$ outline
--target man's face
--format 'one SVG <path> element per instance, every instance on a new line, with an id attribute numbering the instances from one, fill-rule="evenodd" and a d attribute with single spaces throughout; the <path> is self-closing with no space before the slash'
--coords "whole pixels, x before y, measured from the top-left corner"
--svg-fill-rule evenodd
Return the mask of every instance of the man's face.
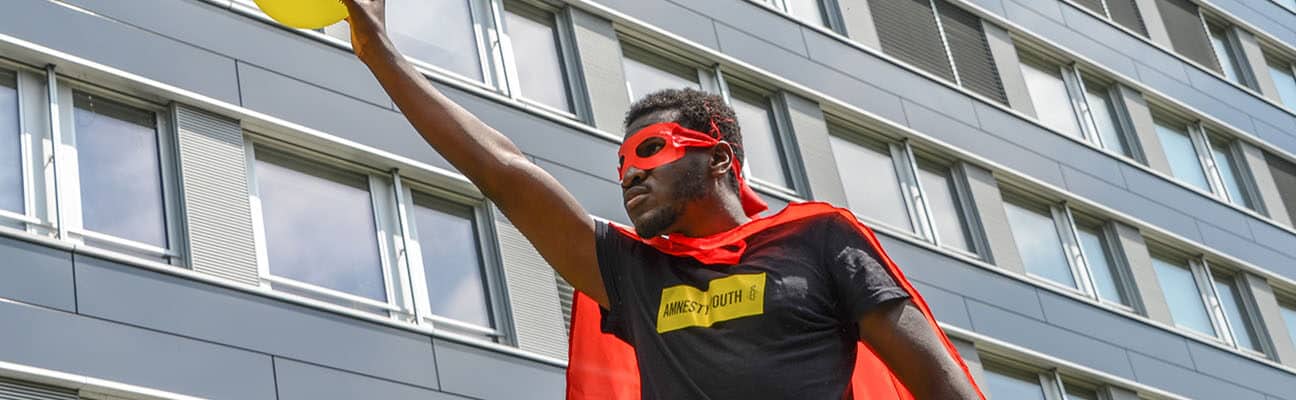
<path id="1" fill-rule="evenodd" d="M 625 210 L 639 235 L 646 238 L 669 233 L 683 212 L 687 203 L 704 197 L 710 180 L 707 173 L 710 151 L 703 149 L 690 149 L 684 157 L 678 160 L 646 171 L 631 167 L 626 172 L 621 182 Z M 627 138 L 647 126 L 657 123 L 675 121 L 680 114 L 675 110 L 662 110 L 645 115 L 631 122 L 627 128 Z M 652 139 L 641 143 L 634 151 L 646 156 L 665 144 L 662 140 Z"/>

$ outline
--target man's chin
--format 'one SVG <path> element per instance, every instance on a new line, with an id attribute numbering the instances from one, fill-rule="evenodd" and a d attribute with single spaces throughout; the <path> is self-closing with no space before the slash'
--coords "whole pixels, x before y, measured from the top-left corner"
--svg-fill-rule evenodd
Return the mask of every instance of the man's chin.
<path id="1" fill-rule="evenodd" d="M 637 218 L 632 216 L 631 219 L 636 233 L 642 238 L 652 238 L 662 235 L 674 222 L 677 214 L 666 209 L 653 209 L 640 214 Z"/>

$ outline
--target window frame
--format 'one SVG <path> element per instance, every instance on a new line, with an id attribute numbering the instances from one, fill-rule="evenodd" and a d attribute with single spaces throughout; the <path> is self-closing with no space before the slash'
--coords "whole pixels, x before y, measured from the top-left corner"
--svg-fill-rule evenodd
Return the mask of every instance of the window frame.
<path id="1" fill-rule="evenodd" d="M 1133 313 L 1139 313 L 1134 305 L 1139 304 L 1128 260 L 1114 253 L 1120 250 L 1118 239 L 1110 221 L 1103 221 L 1099 218 L 1075 212 L 1068 201 L 1051 201 L 1035 195 L 1024 189 L 1001 183 L 1002 198 L 1005 203 L 1028 209 L 1048 209 L 1055 231 L 1061 242 L 1063 255 L 1076 287 L 1071 287 L 1028 272 L 1024 275 L 1036 282 L 1080 295 L 1100 304 Z M 1105 249 L 1113 254 L 1107 254 L 1107 260 L 1115 270 L 1113 275 L 1117 289 L 1129 304 L 1124 304 L 1103 298 L 1097 289 L 1098 285 L 1089 258 L 1095 256 L 1087 254 L 1079 236 L 1079 220 L 1084 220 L 1099 231 L 1099 237 Z"/>
<path id="2" fill-rule="evenodd" d="M 1296 59 L 1279 53 L 1286 53 L 1281 51 L 1275 50 L 1270 46 L 1264 46 L 1262 51 L 1266 64 L 1266 74 L 1270 68 L 1274 68 L 1274 64 L 1285 65 L 1289 75 L 1296 81 Z M 1276 103 L 1295 113 L 1296 111 L 1296 95 L 1292 98 L 1288 99 L 1282 97 L 1281 92 L 1272 94 Z"/>
<path id="3" fill-rule="evenodd" d="M 1255 356 L 1268 359 L 1274 354 L 1273 347 L 1263 327 L 1257 323 L 1261 321 L 1258 308 L 1246 282 L 1242 279 L 1241 272 L 1234 272 L 1212 264 L 1203 256 L 1200 260 L 1202 273 L 1208 281 L 1209 290 L 1207 306 L 1212 319 L 1217 319 L 1220 327 L 1217 331 L 1222 332 L 1225 337 L 1220 338 L 1225 344 L 1235 350 Z M 1239 312 L 1244 320 L 1237 322 L 1248 325 L 1250 331 L 1255 335 L 1254 339 L 1259 350 L 1249 348 L 1242 345 L 1238 340 L 1238 330 L 1229 319 L 1217 287 L 1215 284 L 1217 279 L 1232 285 L 1238 297 Z"/>
<path id="4" fill-rule="evenodd" d="M 1238 139 L 1217 133 L 1202 120 L 1188 117 L 1161 107 L 1153 107 L 1153 118 L 1157 124 L 1178 128 L 1185 132 L 1191 141 L 1195 160 L 1207 182 L 1207 188 L 1200 188 L 1169 171 L 1167 175 L 1183 186 L 1226 203 L 1252 211 L 1259 212 L 1260 197 L 1251 168 L 1246 162 L 1238 143 Z M 1236 202 L 1228 192 L 1222 172 L 1214 158 L 1212 143 L 1222 143 L 1227 146 L 1226 155 L 1230 157 L 1243 198 Z M 1158 149 L 1169 158 L 1164 143 Z"/>
<path id="5" fill-rule="evenodd" d="M 0 227 L 9 224 L 22 225 L 24 231 L 36 233 L 38 228 L 53 229 L 54 223 L 43 221 L 37 214 L 37 199 L 36 188 L 41 182 L 36 179 L 33 163 L 34 156 L 33 151 L 36 141 L 49 139 L 33 135 L 31 129 L 26 129 L 27 119 L 25 115 L 30 102 L 39 100 L 26 92 L 24 81 L 34 80 L 33 73 L 22 68 L 18 65 L 11 64 L 0 58 L 0 74 L 11 75 L 14 79 L 14 89 L 17 105 L 14 110 L 17 124 L 17 137 L 19 149 L 20 177 L 22 181 L 21 192 L 23 207 L 23 213 L 0 209 Z"/>
<path id="6" fill-rule="evenodd" d="M 501 251 L 492 244 L 497 244 L 493 213 L 484 198 L 421 182 L 402 175 L 398 169 L 385 171 L 313 150 L 299 147 L 251 132 L 245 132 L 244 149 L 258 270 L 259 286 L 264 289 L 367 312 L 449 334 L 475 338 L 511 346 L 516 346 L 516 333 L 509 317 L 512 311 L 507 300 Z M 366 179 L 375 231 L 375 244 L 378 250 L 386 301 L 381 301 L 272 274 L 270 270 L 264 213 L 259 197 L 256 162 L 277 162 L 294 164 L 288 167 L 319 179 L 328 179 L 311 173 L 327 174 L 333 172 L 363 175 Z M 488 328 L 431 313 L 421 250 L 417 244 L 418 230 L 411 214 L 415 192 L 441 201 L 471 209 L 475 243 L 479 252 L 484 294 L 493 328 Z M 258 160 L 257 151 L 270 154 L 274 161 Z"/>
<path id="7" fill-rule="evenodd" d="M 845 31 L 843 18 L 840 16 L 838 0 L 811 0 L 818 4 L 820 12 L 819 21 L 808 21 L 792 13 L 792 7 L 788 4 L 790 0 L 748 0 L 761 6 L 773 9 L 778 12 L 786 15 L 792 19 L 809 25 L 822 27 L 841 34 Z"/>
<path id="8" fill-rule="evenodd" d="M 898 189 L 912 230 L 883 222 L 870 216 L 853 211 L 860 219 L 868 221 L 870 225 L 880 225 L 943 249 L 971 258 L 984 260 L 988 247 L 984 234 L 978 223 L 975 207 L 972 203 L 966 176 L 955 162 L 930 152 L 915 149 L 908 138 L 890 139 L 871 130 L 837 118 L 828 117 L 829 134 L 855 146 L 859 146 L 874 151 L 883 147 L 896 172 Z M 931 163 L 949 169 L 953 200 L 960 214 L 961 226 L 969 242 L 970 251 L 947 245 L 940 239 L 926 191 L 919 178 L 919 162 Z M 845 174 L 838 174 L 841 179 Z"/>
<path id="9" fill-rule="evenodd" d="M 1081 141 L 1098 149 L 1143 164 L 1147 163 L 1139 157 L 1137 138 L 1123 121 L 1129 119 L 1128 110 L 1120 106 L 1118 84 L 1098 73 L 1091 73 L 1074 61 L 1066 62 L 1054 56 L 1045 55 L 1046 50 L 1024 47 L 1024 43 L 1018 43 L 1017 50 L 1022 65 L 1030 64 L 1034 68 L 1055 68 L 1060 74 L 1067 95 L 1073 122 L 1079 126 Z M 1094 112 L 1090 105 L 1089 82 L 1105 85 L 1105 94 L 1112 108 L 1114 126 L 1117 130 L 1116 136 L 1124 141 L 1113 146 L 1105 142 Z M 1069 138 L 1076 138 L 1046 124 L 1036 115 L 1036 122 L 1050 130 Z M 1034 93 L 1026 92 L 1034 99 Z M 1126 152 L 1122 152 L 1122 146 Z"/>
<path id="10" fill-rule="evenodd" d="M 984 353 L 979 354 L 985 373 L 1014 377 L 1021 379 L 1035 378 L 1041 390 L 1044 399 L 1051 400 L 1065 400 L 1068 389 L 1077 388 L 1094 392 L 1099 400 L 1111 400 L 1100 388 L 1102 385 L 1075 378 L 1062 373 L 1059 368 L 1043 368 L 996 354 Z M 993 398 L 994 394 L 989 392 L 987 387 L 987 395 Z"/>
<path id="11" fill-rule="evenodd" d="M 1256 91 L 1248 72 L 1250 67 L 1241 51 L 1240 43 L 1237 34 L 1234 30 L 1239 28 L 1213 17 L 1207 16 L 1205 11 L 1201 10 L 1199 5 L 1199 14 L 1208 43 L 1212 49 L 1211 54 L 1219 70 L 1209 68 L 1220 77 L 1229 82 Z M 1217 48 L 1214 38 L 1217 32 L 1223 35 L 1222 41 L 1226 46 L 1222 49 Z M 1235 80 L 1229 77 L 1226 71 L 1225 61 L 1228 62 L 1237 76 Z M 1229 60 L 1220 59 L 1219 53 L 1227 54 Z"/>
<path id="12" fill-rule="evenodd" d="M 1182 334 L 1218 344 L 1242 353 L 1271 360 L 1272 347 L 1262 328 L 1256 325 L 1256 321 L 1260 321 L 1254 299 L 1237 273 L 1213 264 L 1205 255 L 1195 254 L 1150 240 L 1148 246 L 1152 257 L 1168 261 L 1185 264 L 1191 274 L 1197 294 L 1205 311 L 1214 334 L 1212 335 L 1196 331 L 1171 321 L 1170 326 Z M 1256 339 L 1262 350 L 1259 352 L 1239 345 L 1235 337 L 1235 332 L 1219 299 L 1219 294 L 1215 286 L 1215 274 L 1227 274 L 1230 281 L 1239 292 L 1241 311 L 1249 319 L 1252 331 L 1257 335 Z"/>

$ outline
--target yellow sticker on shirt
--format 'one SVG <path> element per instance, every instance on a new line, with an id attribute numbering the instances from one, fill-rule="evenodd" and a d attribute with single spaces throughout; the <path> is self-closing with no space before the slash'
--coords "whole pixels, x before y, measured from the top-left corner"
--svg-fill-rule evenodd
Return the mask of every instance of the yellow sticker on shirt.
<path id="1" fill-rule="evenodd" d="M 686 285 L 679 285 L 663 289 L 658 315 L 657 330 L 659 334 L 690 327 L 709 327 L 715 323 L 750 316 L 763 314 L 765 293 L 766 273 L 735 275 L 713 280 L 709 283 L 709 289 L 705 291 Z"/>

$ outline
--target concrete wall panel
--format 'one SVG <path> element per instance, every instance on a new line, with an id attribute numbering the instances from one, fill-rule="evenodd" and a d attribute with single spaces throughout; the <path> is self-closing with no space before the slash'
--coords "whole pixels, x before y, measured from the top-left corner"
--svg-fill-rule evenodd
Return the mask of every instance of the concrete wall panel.
<path id="1" fill-rule="evenodd" d="M 72 255 L 68 252 L 22 241 L 6 238 L 0 238 L 0 260 L 4 260 L 0 269 L 0 297 L 12 300 L 73 312 L 76 306 L 73 285 Z"/>

